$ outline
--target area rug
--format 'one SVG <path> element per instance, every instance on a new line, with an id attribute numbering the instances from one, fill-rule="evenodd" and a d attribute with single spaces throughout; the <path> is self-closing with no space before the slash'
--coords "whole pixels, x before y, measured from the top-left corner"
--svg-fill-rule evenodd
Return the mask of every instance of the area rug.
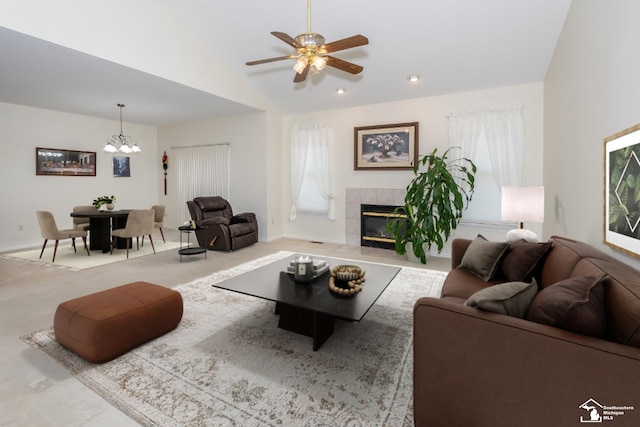
<path id="1" fill-rule="evenodd" d="M 79 380 L 142 425 L 241 426 L 412 426 L 412 311 L 415 301 L 422 296 L 439 297 L 446 273 L 404 266 L 362 321 L 352 323 L 337 321 L 335 332 L 317 352 L 313 352 L 311 338 L 278 328 L 273 303 L 260 299 L 215 288 L 210 285 L 293 254 L 288 252 L 278 253 L 176 287 L 184 299 L 184 316 L 177 329 L 106 364 L 97 365 L 87 362 L 60 346 L 49 329 L 20 337 L 26 342 L 61 363 Z"/>
<path id="2" fill-rule="evenodd" d="M 59 244 L 56 256 L 55 262 L 51 262 L 53 255 L 54 242 L 49 242 L 41 258 L 39 258 L 40 254 L 42 248 L 0 255 L 1 258 L 20 261 L 52 267 L 60 268 L 71 271 L 76 271 L 121 261 L 126 260 L 126 249 L 116 249 L 112 254 L 99 251 L 91 251 L 91 255 L 88 257 L 81 240 L 76 242 L 77 252 L 75 252 L 69 241 L 64 241 Z M 129 259 L 131 259 L 153 254 L 152 246 L 145 239 L 145 243 L 138 251 L 134 242 L 134 248 L 129 250 Z M 164 251 L 173 249 L 177 250 L 180 244 L 177 242 L 166 242 L 153 240 L 156 252 Z"/>

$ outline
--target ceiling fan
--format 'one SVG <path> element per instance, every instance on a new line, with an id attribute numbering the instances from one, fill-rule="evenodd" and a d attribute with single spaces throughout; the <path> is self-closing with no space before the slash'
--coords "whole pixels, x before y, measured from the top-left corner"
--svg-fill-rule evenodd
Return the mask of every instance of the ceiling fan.
<path id="1" fill-rule="evenodd" d="M 356 35 L 325 44 L 325 38 L 320 34 L 311 32 L 311 0 L 307 0 L 307 32 L 301 34 L 294 38 L 285 33 L 275 31 L 270 33 L 296 49 L 296 53 L 289 55 L 254 61 L 245 63 L 250 66 L 289 59 L 297 59 L 293 67 L 296 72 L 293 82 L 297 83 L 305 81 L 309 75 L 314 76 L 327 65 L 352 74 L 357 74 L 364 70 L 362 66 L 327 55 L 331 53 L 368 44 L 368 39 L 362 35 Z"/>

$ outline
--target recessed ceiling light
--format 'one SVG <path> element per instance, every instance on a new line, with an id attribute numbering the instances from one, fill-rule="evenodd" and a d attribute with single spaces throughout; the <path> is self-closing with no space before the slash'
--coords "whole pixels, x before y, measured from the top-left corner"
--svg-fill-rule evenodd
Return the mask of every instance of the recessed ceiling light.
<path id="1" fill-rule="evenodd" d="M 416 82 L 420 80 L 421 79 L 420 75 L 412 75 L 407 78 L 407 80 L 410 82 Z"/>
<path id="2" fill-rule="evenodd" d="M 347 91 L 343 88 L 337 88 L 336 91 L 337 94 L 343 94 Z"/>

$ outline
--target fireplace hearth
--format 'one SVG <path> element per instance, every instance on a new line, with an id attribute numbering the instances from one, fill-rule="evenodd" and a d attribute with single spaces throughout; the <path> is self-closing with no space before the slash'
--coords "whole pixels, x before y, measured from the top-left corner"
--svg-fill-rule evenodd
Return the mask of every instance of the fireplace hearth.
<path id="1" fill-rule="evenodd" d="M 393 213 L 400 206 L 381 205 L 361 204 L 361 246 L 382 248 L 387 249 L 395 249 L 395 241 L 391 235 L 387 232 L 386 227 L 387 222 L 390 218 L 397 217 L 407 217 L 402 213 Z"/>

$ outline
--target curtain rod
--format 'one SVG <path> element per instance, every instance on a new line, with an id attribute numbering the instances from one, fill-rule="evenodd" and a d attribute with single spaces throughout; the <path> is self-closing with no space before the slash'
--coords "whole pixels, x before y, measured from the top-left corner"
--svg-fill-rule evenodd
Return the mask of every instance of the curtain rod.
<path id="1" fill-rule="evenodd" d="M 204 147 L 215 146 L 226 145 L 230 145 L 230 142 L 222 142 L 224 143 L 205 144 L 193 145 L 185 146 L 169 147 L 172 149 L 179 149 L 187 148 Z"/>

